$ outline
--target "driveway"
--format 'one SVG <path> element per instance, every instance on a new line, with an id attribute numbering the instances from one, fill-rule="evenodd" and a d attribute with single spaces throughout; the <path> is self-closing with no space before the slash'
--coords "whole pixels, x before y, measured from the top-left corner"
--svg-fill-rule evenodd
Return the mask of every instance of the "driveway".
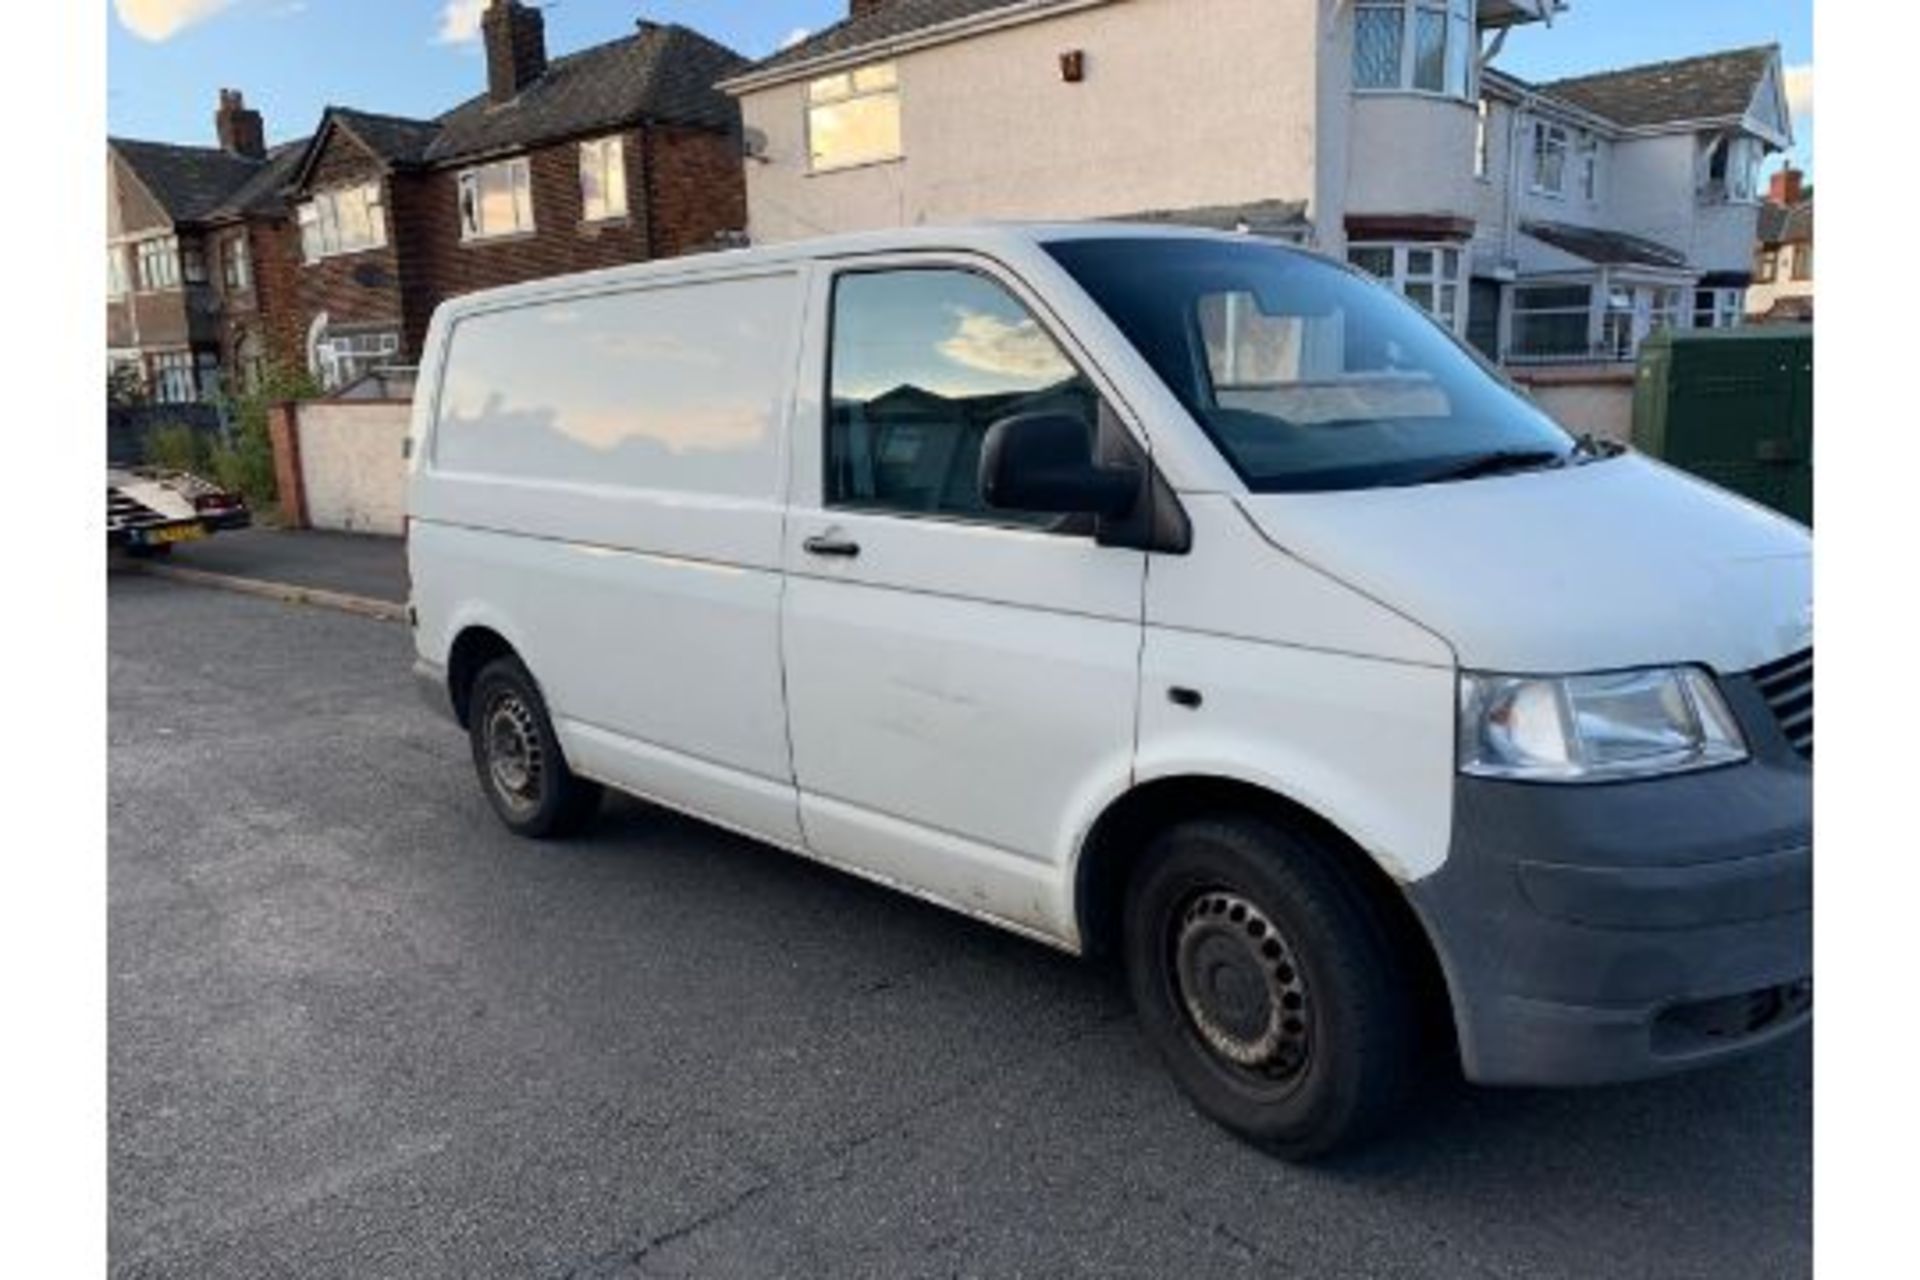
<path id="1" fill-rule="evenodd" d="M 504 835 L 476 790 L 462 737 L 414 701 L 405 627 L 128 574 L 110 579 L 110 1239 L 113 1274 L 130 1277 L 812 1276 L 1774 1277 L 1810 1273 L 1811 1054 L 1806 1036 L 1733 1067 L 1665 1082 L 1581 1092 L 1490 1092 L 1437 1084 L 1403 1131 L 1338 1163 L 1295 1169 L 1239 1145 L 1193 1113 L 1147 1053 L 1113 981 L 1064 956 L 780 853 L 635 803 L 615 803 L 590 839 L 546 849 Z"/>

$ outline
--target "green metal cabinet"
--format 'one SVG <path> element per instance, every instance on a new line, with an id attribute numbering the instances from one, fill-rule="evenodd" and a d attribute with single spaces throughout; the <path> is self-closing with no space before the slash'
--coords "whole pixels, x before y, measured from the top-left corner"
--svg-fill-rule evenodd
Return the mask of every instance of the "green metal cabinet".
<path id="1" fill-rule="evenodd" d="M 1807 326 L 1756 326 L 1726 330 L 1661 332 L 1642 346 L 1635 390 L 1633 440 L 1636 448 L 1810 525 L 1813 517 L 1813 334 Z"/>

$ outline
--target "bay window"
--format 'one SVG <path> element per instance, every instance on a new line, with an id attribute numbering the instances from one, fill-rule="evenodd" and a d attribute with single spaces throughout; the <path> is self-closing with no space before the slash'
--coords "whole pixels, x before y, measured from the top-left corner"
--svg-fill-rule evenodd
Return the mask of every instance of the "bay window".
<path id="1" fill-rule="evenodd" d="M 1470 100 L 1477 51 L 1473 0 L 1362 0 L 1355 7 L 1353 78 L 1356 89 L 1374 91 L 1409 90 Z"/>
<path id="2" fill-rule="evenodd" d="M 1743 203 L 1755 201 L 1759 191 L 1759 170 L 1764 158 L 1764 148 L 1758 139 L 1746 136 L 1723 136 L 1715 142 L 1708 154 L 1705 190 L 1710 197 Z"/>
<path id="3" fill-rule="evenodd" d="M 808 85 L 807 129 L 811 169 L 817 172 L 897 159 L 902 155 L 901 105 L 896 67 L 889 62 L 817 78 Z"/>
<path id="4" fill-rule="evenodd" d="M 582 195 L 583 219 L 590 222 L 623 218 L 628 214 L 627 189 L 624 161 L 624 138 L 616 136 L 581 143 L 580 149 L 580 176 Z"/>
<path id="5" fill-rule="evenodd" d="M 1399 244 L 1357 244 L 1349 247 L 1349 263 L 1387 283 L 1450 330 L 1458 331 L 1462 318 L 1460 275 L 1463 251 L 1457 246 L 1424 243 Z"/>
<path id="6" fill-rule="evenodd" d="M 329 257 L 383 247 L 387 242 L 387 230 L 380 184 L 376 182 L 338 190 L 319 192 L 297 209 L 304 259 L 310 263 Z"/>
<path id="7" fill-rule="evenodd" d="M 529 163 L 524 156 L 464 171 L 459 176 L 459 207 L 463 242 L 533 232 L 534 226 Z"/>

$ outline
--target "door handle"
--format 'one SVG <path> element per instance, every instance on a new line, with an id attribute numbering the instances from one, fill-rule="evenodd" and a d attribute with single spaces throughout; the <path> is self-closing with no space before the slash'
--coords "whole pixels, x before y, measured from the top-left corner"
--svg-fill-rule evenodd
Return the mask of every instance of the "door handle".
<path id="1" fill-rule="evenodd" d="M 860 553 L 860 545 L 833 532 L 811 536 L 803 541 L 803 549 L 814 556 L 856 559 Z"/>

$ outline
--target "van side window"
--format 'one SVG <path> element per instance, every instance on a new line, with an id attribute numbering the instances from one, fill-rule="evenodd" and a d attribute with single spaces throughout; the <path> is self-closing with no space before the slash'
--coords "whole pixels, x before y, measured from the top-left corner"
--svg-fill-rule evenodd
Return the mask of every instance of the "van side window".
<path id="1" fill-rule="evenodd" d="M 1010 523 L 1052 524 L 1056 517 L 988 509 L 980 492 L 978 472 L 982 440 L 992 424 L 1010 415 L 1046 411 L 1082 417 L 1091 437 L 1098 419 L 1099 395 L 1022 304 L 997 283 L 979 274 L 958 269 L 906 269 L 844 274 L 835 282 L 825 492 L 828 505 Z"/>
<path id="2" fill-rule="evenodd" d="M 556 483 L 771 500 L 782 486 L 781 409 L 790 374 L 797 278 L 783 275 L 722 280 L 559 299 L 459 319 L 445 361 L 431 460 L 438 470 L 535 484 Z"/>

